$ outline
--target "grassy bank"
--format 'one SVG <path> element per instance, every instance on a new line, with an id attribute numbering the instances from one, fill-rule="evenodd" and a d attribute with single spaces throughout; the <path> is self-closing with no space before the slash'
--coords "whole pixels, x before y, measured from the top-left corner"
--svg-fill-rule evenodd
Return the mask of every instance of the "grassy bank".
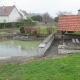
<path id="1" fill-rule="evenodd" d="M 66 57 L 62 58 L 50 59 L 38 61 L 34 61 L 30 63 L 22 65 L 18 64 L 16 64 L 10 65 L 12 64 L 4 65 L 0 65 L 0 80 L 80 80 L 80 54 L 72 54 L 74 55 L 70 55 Z"/>

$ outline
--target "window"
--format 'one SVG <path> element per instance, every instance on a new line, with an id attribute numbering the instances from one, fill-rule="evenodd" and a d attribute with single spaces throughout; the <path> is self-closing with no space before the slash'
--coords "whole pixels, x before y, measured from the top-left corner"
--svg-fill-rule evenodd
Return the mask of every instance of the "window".
<path id="1" fill-rule="evenodd" d="M 6 20 L 3 21 L 6 22 Z"/>

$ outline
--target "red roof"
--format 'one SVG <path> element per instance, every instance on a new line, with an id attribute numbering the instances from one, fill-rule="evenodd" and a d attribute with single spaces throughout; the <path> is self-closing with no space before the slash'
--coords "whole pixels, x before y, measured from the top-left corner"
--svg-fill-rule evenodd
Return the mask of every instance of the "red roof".
<path id="1" fill-rule="evenodd" d="M 16 6 L 14 5 L 12 6 L 0 6 L 0 16 L 8 16 L 14 8 Z"/>
<path id="2" fill-rule="evenodd" d="M 80 15 L 63 15 L 59 17 L 58 28 L 59 31 L 80 31 Z"/>

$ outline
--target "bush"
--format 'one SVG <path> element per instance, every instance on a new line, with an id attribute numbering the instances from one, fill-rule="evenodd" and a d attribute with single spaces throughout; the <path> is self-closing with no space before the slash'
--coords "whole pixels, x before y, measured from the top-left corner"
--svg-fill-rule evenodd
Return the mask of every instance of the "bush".
<path id="1" fill-rule="evenodd" d="M 31 27 L 24 27 L 24 30 L 26 34 L 31 34 Z"/>
<path id="2" fill-rule="evenodd" d="M 35 26 L 36 24 L 37 23 L 31 20 L 33 19 L 29 18 L 22 21 L 24 22 L 22 22 L 25 26 L 26 27 L 31 26 Z"/>
<path id="3" fill-rule="evenodd" d="M 25 28 L 21 26 L 20 29 L 20 33 L 25 33 L 24 29 Z"/>
<path id="4" fill-rule="evenodd" d="M 47 31 L 49 35 L 50 34 L 52 33 L 52 27 L 47 27 Z"/>

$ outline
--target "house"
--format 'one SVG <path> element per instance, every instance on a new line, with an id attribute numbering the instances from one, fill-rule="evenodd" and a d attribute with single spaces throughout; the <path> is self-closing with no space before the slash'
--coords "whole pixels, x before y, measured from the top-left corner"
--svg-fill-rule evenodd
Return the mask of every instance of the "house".
<path id="1" fill-rule="evenodd" d="M 15 5 L 11 6 L 0 6 L 0 22 L 17 22 L 18 19 L 23 17 L 21 15 L 20 13 L 19 13 Z"/>
<path id="2" fill-rule="evenodd" d="M 28 17 L 28 13 L 26 11 L 22 10 L 20 10 L 21 16 L 22 14 L 23 19 L 26 19 Z"/>

